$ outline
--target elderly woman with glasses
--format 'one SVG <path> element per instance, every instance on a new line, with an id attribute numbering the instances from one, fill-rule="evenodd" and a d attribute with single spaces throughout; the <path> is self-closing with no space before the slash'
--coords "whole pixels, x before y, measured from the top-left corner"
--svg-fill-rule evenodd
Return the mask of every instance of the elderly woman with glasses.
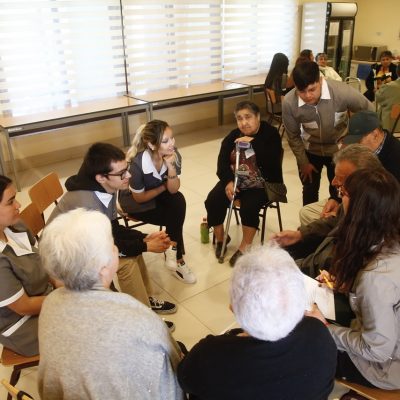
<path id="1" fill-rule="evenodd" d="M 40 361 L 39 370 L 39 391 L 42 399 L 79 399 L 83 398 L 123 400 L 128 398 L 174 400 L 182 399 L 182 393 L 174 373 L 181 356 L 178 345 L 172 338 L 164 322 L 147 307 L 129 295 L 113 292 L 109 288 L 118 267 L 118 250 L 114 244 L 110 222 L 106 216 L 97 211 L 90 211 L 79 208 L 57 216 L 44 230 L 40 244 L 40 253 L 44 267 L 50 276 L 63 283 L 64 287 L 53 291 L 43 304 L 39 324 Z"/>
<path id="2" fill-rule="evenodd" d="M 326 324 L 338 348 L 338 363 L 336 376 L 364 385 L 386 389 L 400 389 L 400 383 L 400 212 L 400 186 L 397 180 L 384 169 L 361 169 L 349 176 L 341 189 L 343 205 L 345 216 L 338 226 L 335 250 L 331 267 L 329 273 L 322 271 L 332 282 L 336 292 L 346 295 L 355 316 L 349 327 L 328 323 L 317 308 L 311 314 Z"/>
<path id="3" fill-rule="evenodd" d="M 196 277 L 184 260 L 183 256 L 184 252 L 183 229 L 186 213 L 186 201 L 180 190 L 181 157 L 175 146 L 175 139 L 171 128 L 165 121 L 153 120 L 139 128 L 133 140 L 133 144 L 128 152 L 127 157 L 130 162 L 130 173 L 129 190 L 121 191 L 119 198 L 121 208 L 130 216 L 143 222 L 166 227 L 166 231 L 171 239 L 172 245 L 165 253 L 166 259 L 165 265 L 177 279 L 185 283 L 191 284 L 196 282 Z"/>

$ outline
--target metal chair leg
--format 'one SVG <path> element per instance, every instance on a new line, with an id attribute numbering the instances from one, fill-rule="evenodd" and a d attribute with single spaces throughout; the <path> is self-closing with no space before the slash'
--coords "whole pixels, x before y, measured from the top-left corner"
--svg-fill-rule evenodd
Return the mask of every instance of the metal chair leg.
<path id="1" fill-rule="evenodd" d="M 276 207 L 278 216 L 278 220 L 280 231 L 282 231 L 283 230 L 282 223 L 280 207 L 279 202 L 276 202 Z"/>

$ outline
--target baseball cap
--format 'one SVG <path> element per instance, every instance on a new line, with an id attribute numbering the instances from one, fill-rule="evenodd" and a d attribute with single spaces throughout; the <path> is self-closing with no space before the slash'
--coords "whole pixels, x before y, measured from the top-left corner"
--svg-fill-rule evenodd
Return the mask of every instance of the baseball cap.
<path id="1" fill-rule="evenodd" d="M 343 139 L 343 144 L 349 144 L 358 143 L 364 135 L 365 135 L 380 127 L 381 123 L 376 112 L 371 111 L 367 110 L 363 110 L 358 112 L 351 116 L 349 120 L 348 133 Z"/>

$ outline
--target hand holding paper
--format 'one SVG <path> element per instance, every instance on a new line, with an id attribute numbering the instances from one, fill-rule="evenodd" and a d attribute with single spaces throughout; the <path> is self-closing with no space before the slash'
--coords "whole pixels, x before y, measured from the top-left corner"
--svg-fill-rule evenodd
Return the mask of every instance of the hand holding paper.
<path id="1" fill-rule="evenodd" d="M 334 296 L 332 289 L 324 287 L 319 286 L 319 282 L 304 274 L 304 281 L 306 289 L 307 295 L 307 299 L 306 310 L 311 311 L 313 308 L 313 304 L 316 303 L 321 311 L 325 318 L 332 320 L 336 319 L 335 311 Z"/>

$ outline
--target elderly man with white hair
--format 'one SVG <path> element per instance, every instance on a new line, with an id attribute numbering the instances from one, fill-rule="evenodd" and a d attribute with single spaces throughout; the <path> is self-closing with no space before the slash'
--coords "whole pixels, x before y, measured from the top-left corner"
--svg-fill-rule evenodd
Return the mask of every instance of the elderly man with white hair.
<path id="1" fill-rule="evenodd" d="M 326 327 L 321 323 L 317 323 L 310 317 L 305 317 L 306 294 L 303 275 L 287 252 L 277 247 L 264 246 L 247 253 L 237 260 L 233 273 L 230 292 L 232 309 L 243 332 L 236 336 L 232 335 L 208 336 L 195 345 L 178 366 L 178 379 L 181 386 L 194 399 L 258 399 L 265 398 L 286 400 L 326 400 L 333 387 L 336 364 L 336 347 Z"/>
<path id="2" fill-rule="evenodd" d="M 143 304 L 129 295 L 110 291 L 109 287 L 118 267 L 118 250 L 114 244 L 109 218 L 97 211 L 90 211 L 79 208 L 55 218 L 44 230 L 39 249 L 44 268 L 50 276 L 64 285 L 47 297 L 42 307 L 39 322 L 39 346 L 41 358 L 39 368 L 39 392 L 42 399 L 50 400 L 91 398 L 120 400 L 132 398 L 145 399 L 183 399 L 183 394 L 178 384 L 175 371 L 181 356 L 178 345 L 171 337 L 168 329 L 161 319 Z"/>

